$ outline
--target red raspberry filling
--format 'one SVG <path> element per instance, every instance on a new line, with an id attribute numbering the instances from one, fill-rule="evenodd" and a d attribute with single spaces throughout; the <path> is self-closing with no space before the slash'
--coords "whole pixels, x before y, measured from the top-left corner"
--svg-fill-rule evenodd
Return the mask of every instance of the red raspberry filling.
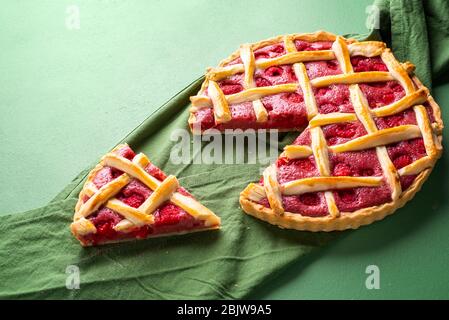
<path id="1" fill-rule="evenodd" d="M 422 138 L 412 139 L 413 140 L 402 141 L 398 143 L 387 146 L 387 150 L 390 158 L 397 169 L 400 169 L 412 163 L 425 156 L 426 156 L 426 152 L 423 139 Z M 400 179 L 402 190 L 404 191 L 410 187 L 414 180 L 418 176 L 414 175 L 408 176 L 401 176 Z"/>
<path id="2" fill-rule="evenodd" d="M 213 110 L 212 108 L 203 108 L 205 109 L 201 109 L 195 113 L 195 119 L 193 124 L 190 125 L 194 128 L 199 128 L 203 131 L 204 131 L 211 128 L 215 126 L 215 120 Z"/>
<path id="3" fill-rule="evenodd" d="M 253 107 L 251 102 L 247 102 L 245 103 L 237 104 L 229 106 L 232 118 L 232 121 L 224 124 L 216 125 L 213 110 L 214 109 L 208 108 L 200 110 L 196 113 L 196 121 L 194 126 L 201 125 L 201 130 L 206 130 L 211 128 L 215 128 L 219 130 L 232 129 L 242 128 L 240 129 L 253 128 L 257 125 L 256 118 Z"/>
<path id="4" fill-rule="evenodd" d="M 294 93 L 285 93 L 268 96 L 263 97 L 261 100 L 268 112 L 269 116 L 270 127 L 286 128 L 301 128 L 307 125 L 308 122 L 306 109 L 302 94 L 301 92 L 296 92 Z"/>
<path id="5" fill-rule="evenodd" d="M 351 63 L 355 72 L 381 71 L 388 72 L 388 69 L 380 57 L 373 57 L 353 56 L 355 57 L 351 57 Z"/>
<path id="6" fill-rule="evenodd" d="M 121 192 L 115 197 L 124 203 L 134 208 L 138 208 L 152 193 L 152 191 L 138 180 L 132 180 L 128 185 L 124 187 Z"/>
<path id="7" fill-rule="evenodd" d="M 156 234 L 162 234 L 167 233 L 180 232 L 184 230 L 188 230 L 198 228 L 204 226 L 204 221 L 197 220 L 181 209 L 175 205 L 169 202 L 160 207 L 154 214 L 155 222 L 152 226 Z"/>
<path id="8" fill-rule="evenodd" d="M 354 111 L 350 98 L 349 87 L 346 85 L 341 84 L 339 85 L 332 85 L 328 87 L 318 88 L 314 88 L 314 93 L 317 105 L 320 113 L 325 114 L 334 112 L 353 113 Z"/>
<path id="9" fill-rule="evenodd" d="M 271 81 L 263 77 L 262 77 L 258 76 L 260 77 L 255 77 L 255 82 L 257 87 L 265 87 L 272 86 L 272 85 Z"/>
<path id="10" fill-rule="evenodd" d="M 90 215 L 88 219 L 94 224 L 97 230 L 95 234 L 88 235 L 86 236 L 91 242 L 96 243 L 103 241 L 115 239 L 117 232 L 112 228 L 123 219 L 120 215 L 113 211 L 105 207 L 99 209 L 96 213 Z"/>
<path id="11" fill-rule="evenodd" d="M 361 177 L 368 176 L 382 176 L 383 172 L 374 149 L 369 149 L 355 152 L 333 153 L 329 153 L 329 161 L 332 175 L 337 176 L 357 176 Z M 352 212 L 363 208 L 382 204 L 391 200 L 391 190 L 384 180 L 384 184 L 379 187 L 371 188 L 365 187 L 340 190 L 333 192 L 338 209 L 343 212 Z"/>
<path id="12" fill-rule="evenodd" d="M 221 83 L 219 84 L 222 90 L 225 95 L 229 95 L 237 93 L 243 90 L 243 86 L 241 84 L 235 83 Z"/>
<path id="13" fill-rule="evenodd" d="M 298 213 L 305 216 L 315 217 L 326 216 L 328 213 L 327 205 L 324 197 L 324 193 L 321 192 L 317 193 L 310 193 L 304 194 L 297 196 L 282 196 L 282 199 L 284 208 L 287 212 Z M 266 198 L 258 202 L 265 207 L 270 208 L 270 204 Z"/>
<path id="14" fill-rule="evenodd" d="M 256 60 L 261 59 L 265 59 L 274 58 L 282 55 L 285 54 L 284 44 L 280 43 L 279 44 L 275 44 L 267 46 L 254 50 L 254 55 Z"/>
<path id="15" fill-rule="evenodd" d="M 382 176 L 383 172 L 376 153 L 375 149 L 370 149 L 366 150 L 350 152 L 336 153 L 329 152 L 329 164 L 330 170 L 333 176 Z"/>
<path id="16" fill-rule="evenodd" d="M 387 183 L 385 182 L 379 187 L 366 187 L 347 189 L 337 191 L 333 192 L 336 204 L 338 208 L 341 212 L 352 212 L 361 209 L 373 206 L 377 206 L 387 202 L 391 201 L 391 191 Z"/>
<path id="17" fill-rule="evenodd" d="M 231 76 L 223 80 L 218 81 L 217 83 L 225 95 L 229 95 L 237 93 L 243 90 L 244 77 L 244 73 L 240 73 Z M 207 91 L 204 93 L 207 94 Z"/>
<path id="18" fill-rule="evenodd" d="M 343 73 L 342 72 L 339 65 L 337 60 L 331 60 L 329 61 L 321 61 L 305 62 L 304 64 L 306 67 L 308 76 L 311 80 L 312 79 L 320 77 L 335 75 Z"/>
<path id="19" fill-rule="evenodd" d="M 426 152 L 423 139 L 422 138 L 414 139 L 403 141 L 387 146 L 387 150 L 390 158 L 397 169 L 399 169 L 408 165 L 425 156 L 426 156 Z"/>
<path id="20" fill-rule="evenodd" d="M 333 145 L 342 144 L 349 141 L 367 134 L 363 124 L 358 121 L 348 122 L 327 125 L 322 127 L 323 132 L 329 146 Z"/>
<path id="21" fill-rule="evenodd" d="M 402 190 L 403 191 L 407 190 L 413 183 L 417 176 L 418 175 L 410 175 L 406 176 L 401 176 L 400 179 L 401 186 Z"/>
<path id="22" fill-rule="evenodd" d="M 288 83 L 298 82 L 296 76 L 291 65 L 285 65 L 281 66 L 273 66 L 268 68 L 264 70 L 258 69 L 255 72 L 254 76 L 257 87 L 261 87 L 277 85 Z"/>
<path id="23" fill-rule="evenodd" d="M 200 125 L 202 130 L 206 130 L 211 128 L 215 128 L 219 130 L 232 129 L 242 128 L 240 129 L 253 128 L 257 125 L 256 118 L 253 107 L 251 102 L 247 102 L 245 103 L 237 104 L 229 106 L 231 114 L 233 120 L 230 122 L 218 125 L 216 126 L 213 111 L 214 110 L 209 108 L 200 110 L 196 113 L 196 124 L 193 126 Z"/>
<path id="24" fill-rule="evenodd" d="M 249 123 L 255 123 L 256 121 L 256 116 L 251 102 L 247 102 L 242 104 L 232 105 L 230 107 L 231 115 L 233 119 L 233 123 L 236 127 L 236 128 L 244 126 L 248 124 Z"/>
<path id="25" fill-rule="evenodd" d="M 297 196 L 282 196 L 283 203 L 284 209 L 288 212 L 300 213 L 305 216 L 316 217 L 325 216 L 328 214 L 328 210 L 326 202 L 324 197 L 324 193 L 321 192 L 317 193 L 308 193 Z"/>
<path id="26" fill-rule="evenodd" d="M 165 180 L 167 176 L 166 176 L 164 172 L 157 167 L 151 163 L 145 168 L 145 171 L 157 179 L 161 181 Z"/>
<path id="27" fill-rule="evenodd" d="M 93 182 L 98 189 L 100 188 L 111 181 L 116 178 L 113 174 L 112 168 L 108 167 L 104 167 L 97 173 L 93 180 Z"/>
<path id="28" fill-rule="evenodd" d="M 399 113 L 395 115 L 374 119 L 377 126 L 380 130 L 394 127 L 402 125 L 417 125 L 416 118 L 414 111 L 411 109 L 406 110 L 406 111 Z"/>
<path id="29" fill-rule="evenodd" d="M 331 170 L 334 175 L 344 174 L 348 176 L 357 176 L 361 177 L 370 176 L 383 176 L 383 171 L 379 162 L 375 149 L 369 149 L 355 152 L 333 153 L 329 153 L 329 159 Z M 340 211 L 345 212 L 352 212 L 363 208 L 382 204 L 391 201 L 391 191 L 388 184 L 385 181 L 380 187 L 370 188 L 366 187 L 347 189 L 336 191 L 334 193 L 336 204 Z"/>
<path id="30" fill-rule="evenodd" d="M 297 137 L 293 143 L 293 145 L 311 145 L 311 138 L 309 129 L 307 128 Z"/>
<path id="31" fill-rule="evenodd" d="M 297 50 L 300 51 L 309 51 L 326 50 L 330 50 L 332 46 L 333 43 L 330 41 L 324 41 L 310 42 L 299 40 L 295 40 L 295 45 Z"/>
<path id="32" fill-rule="evenodd" d="M 115 151 L 116 154 L 125 158 L 131 161 L 135 156 L 135 154 L 133 150 L 128 146 L 124 146 L 124 147 L 120 149 Z"/>
<path id="33" fill-rule="evenodd" d="M 280 184 L 295 180 L 301 179 L 309 177 L 314 177 L 319 175 L 319 172 L 316 166 L 314 158 L 312 157 L 301 159 L 292 159 L 280 158 L 277 162 L 278 172 L 277 177 Z"/>
<path id="34" fill-rule="evenodd" d="M 290 92 L 292 93 L 286 93 L 281 96 L 281 100 L 282 99 L 294 104 L 298 104 L 304 102 L 304 98 L 302 94 L 303 93 L 294 92 Z"/>
<path id="35" fill-rule="evenodd" d="M 405 92 L 401 85 L 396 81 L 388 81 L 386 82 L 380 82 L 360 84 L 360 88 L 364 94 L 369 104 L 370 108 L 376 108 L 391 104 L 392 103 L 399 100 L 405 96 Z"/>

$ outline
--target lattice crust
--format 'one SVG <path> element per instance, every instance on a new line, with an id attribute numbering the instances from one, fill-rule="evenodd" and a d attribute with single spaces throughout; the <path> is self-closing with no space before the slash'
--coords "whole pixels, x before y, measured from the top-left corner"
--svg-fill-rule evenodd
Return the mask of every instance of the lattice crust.
<path id="1" fill-rule="evenodd" d="M 159 177 L 154 177 L 144 169 L 150 165 L 150 160 L 142 153 L 135 155 L 131 161 L 117 152 L 129 148 L 125 143 L 116 147 L 109 153 L 102 157 L 101 162 L 90 172 L 81 192 L 75 208 L 75 212 L 71 226 L 72 233 L 79 239 L 82 245 L 89 245 L 96 244 L 86 241 L 86 236 L 97 234 L 97 227 L 87 218 L 102 208 L 108 208 L 123 217 L 113 228 L 119 239 L 109 239 L 101 243 L 117 242 L 128 238 L 126 234 L 134 236 L 133 232 L 144 226 L 150 227 L 155 223 L 154 212 L 165 203 L 170 202 L 184 211 L 194 218 L 204 223 L 200 230 L 191 230 L 197 231 L 220 228 L 220 218 L 185 192 L 180 192 L 180 186 L 175 176 L 170 175 L 161 181 Z M 117 194 L 133 181 L 138 181 L 153 192 L 137 209 L 115 198 Z M 118 176 L 99 188 L 95 186 L 94 179 L 103 168 L 110 168 L 120 173 Z M 183 233 L 190 232 L 189 230 L 182 230 L 175 233 Z M 168 234 L 159 234 L 156 236 L 163 236 Z"/>
<path id="2" fill-rule="evenodd" d="M 269 116 L 261 101 L 264 97 L 280 93 L 302 92 L 309 125 L 302 135 L 306 133 L 310 136 L 309 143 L 297 143 L 286 147 L 280 158 L 289 161 L 299 159 L 312 159 L 318 172 L 313 176 L 282 183 L 278 183 L 278 166 L 274 164 L 267 168 L 263 175 L 263 184 L 251 184 L 241 193 L 240 203 L 246 213 L 282 227 L 314 231 L 327 231 L 354 228 L 381 219 L 403 205 L 417 192 L 442 153 L 441 136 L 443 126 L 439 108 L 426 89 L 413 74 L 414 66 L 409 62 L 399 63 L 383 42 L 366 41 L 360 42 L 320 31 L 312 34 L 297 34 L 281 36 L 251 45 L 245 45 L 215 68 L 209 68 L 199 94 L 190 98 L 192 103 L 189 123 L 194 133 L 202 133 L 191 126 L 195 123 L 196 112 L 205 108 L 212 108 L 216 125 L 232 122 L 231 105 L 251 102 L 258 122 L 266 122 Z M 339 154 L 364 152 L 372 149 L 381 167 L 381 175 L 361 176 L 332 176 L 329 158 Z M 391 199 L 381 204 L 348 212 L 341 211 L 336 203 L 335 192 L 363 188 L 374 188 L 387 185 Z M 344 112 L 320 113 L 316 100 L 316 89 L 342 84 L 348 87 L 350 102 L 354 111 Z M 387 105 L 371 108 L 361 86 L 365 84 L 391 81 L 398 83 L 405 96 Z M 321 192 L 328 210 L 324 216 L 308 216 L 306 212 L 286 212 L 284 197 L 301 195 Z M 388 148 L 399 142 L 422 138 L 426 154 L 398 170 L 389 155 Z M 269 86 L 255 87 L 254 70 L 286 66 L 293 68 L 297 82 Z M 346 123 L 356 123 L 364 133 L 343 143 L 329 144 L 323 131 L 326 126 Z M 312 61 L 324 61 L 337 60 L 342 73 L 309 79 L 305 63 Z M 350 57 L 376 58 L 385 65 L 386 71 L 367 71 L 355 72 Z M 217 82 L 242 73 L 243 77 L 243 91 L 225 96 Z M 332 41 L 331 50 L 299 51 L 294 43 L 298 40 L 307 42 Z M 259 48 L 283 43 L 284 53 L 273 58 L 255 59 L 255 53 Z M 382 127 L 379 123 L 393 116 L 414 113 L 416 123 Z M 413 182 L 402 191 L 401 180 L 409 176 Z"/>

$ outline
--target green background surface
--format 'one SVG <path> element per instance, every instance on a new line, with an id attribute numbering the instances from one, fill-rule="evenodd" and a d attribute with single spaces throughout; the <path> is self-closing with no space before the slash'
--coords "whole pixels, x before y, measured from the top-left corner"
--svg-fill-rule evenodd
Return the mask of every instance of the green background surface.
<path id="1" fill-rule="evenodd" d="M 366 9 L 372 0 L 306 1 L 134 1 L 129 0 L 67 1 L 3 1 L 0 13 L 0 162 L 0 215 L 22 211 L 45 205 L 74 177 L 123 137 L 163 103 L 203 73 L 206 66 L 213 66 L 244 42 L 253 42 L 280 34 L 313 31 L 321 29 L 340 34 L 365 32 Z M 447 204 L 445 193 L 447 182 L 438 178 L 448 159 L 443 156 L 434 172 L 432 180 L 408 206 L 415 206 L 412 214 L 407 215 L 406 207 L 388 219 L 356 231 L 346 233 L 332 244 L 291 265 L 269 283 L 261 285 L 254 298 L 281 298 L 298 299 L 321 298 L 449 298 L 448 243 L 449 216 L 436 209 Z M 378 265 L 381 273 L 381 289 L 366 290 L 366 267 L 370 265 Z M 71 30 L 66 27 L 68 5 L 78 5 L 80 12 L 80 30 Z M 434 95 L 444 112 L 449 106 L 449 85 L 434 88 Z"/>

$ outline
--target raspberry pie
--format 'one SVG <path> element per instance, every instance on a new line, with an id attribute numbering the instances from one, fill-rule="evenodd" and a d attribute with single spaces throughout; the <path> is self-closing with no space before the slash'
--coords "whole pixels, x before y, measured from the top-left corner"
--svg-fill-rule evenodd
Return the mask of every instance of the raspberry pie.
<path id="1" fill-rule="evenodd" d="M 209 69 L 202 87 L 197 96 L 191 97 L 192 104 L 189 125 L 195 134 L 211 128 L 222 130 L 230 128 L 262 128 L 283 130 L 304 130 L 291 145 L 287 146 L 276 162 L 266 169 L 259 183 L 250 183 L 240 196 L 240 204 L 246 213 L 284 228 L 314 231 L 328 231 L 355 228 L 383 218 L 405 204 L 422 186 L 442 152 L 441 142 L 443 125 L 439 108 L 427 90 L 413 74 L 414 66 L 409 62 L 399 63 L 383 42 L 368 41 L 360 42 L 320 31 L 312 34 L 297 34 L 277 37 L 251 45 L 244 45 L 216 68 Z"/>
<path id="2" fill-rule="evenodd" d="M 128 240 L 187 233 L 212 229 L 218 229 L 220 225 L 220 218 L 197 201 L 193 196 L 180 186 L 175 176 L 166 176 L 160 169 L 153 165 L 145 155 L 141 153 L 136 155 L 128 145 L 123 144 L 118 146 L 103 157 L 100 163 L 91 171 L 81 192 L 75 210 L 71 231 L 83 246 L 88 246 Z"/>

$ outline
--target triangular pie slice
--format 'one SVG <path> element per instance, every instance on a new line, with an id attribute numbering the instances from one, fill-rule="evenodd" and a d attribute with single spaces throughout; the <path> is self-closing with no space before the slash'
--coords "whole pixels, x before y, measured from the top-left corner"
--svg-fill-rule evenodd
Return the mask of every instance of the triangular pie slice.
<path id="1" fill-rule="evenodd" d="M 167 176 L 142 153 L 136 155 L 128 145 L 122 143 L 104 156 L 99 164 L 90 172 L 81 192 L 75 210 L 71 231 L 83 246 L 88 246 L 129 240 L 188 233 L 213 229 L 218 229 L 220 225 L 220 218 L 207 208 L 198 202 L 190 193 L 180 186 L 177 179 L 173 175 Z"/>
<path id="2" fill-rule="evenodd" d="M 442 153 L 441 139 L 443 126 L 439 108 L 427 90 L 413 74 L 414 67 L 410 62 L 399 63 L 383 42 L 369 41 L 360 42 L 321 31 L 310 34 L 296 34 L 277 37 L 249 45 L 244 45 L 217 67 L 208 69 L 204 83 L 198 95 L 191 97 L 192 106 L 189 124 L 195 134 L 211 128 L 222 131 L 229 128 L 262 128 L 284 130 L 305 129 L 291 145 L 287 146 L 277 161 L 266 169 L 259 183 L 252 183 L 241 193 L 240 204 L 246 213 L 284 228 L 314 231 L 328 231 L 355 228 L 383 218 L 405 204 L 419 190 Z"/>

